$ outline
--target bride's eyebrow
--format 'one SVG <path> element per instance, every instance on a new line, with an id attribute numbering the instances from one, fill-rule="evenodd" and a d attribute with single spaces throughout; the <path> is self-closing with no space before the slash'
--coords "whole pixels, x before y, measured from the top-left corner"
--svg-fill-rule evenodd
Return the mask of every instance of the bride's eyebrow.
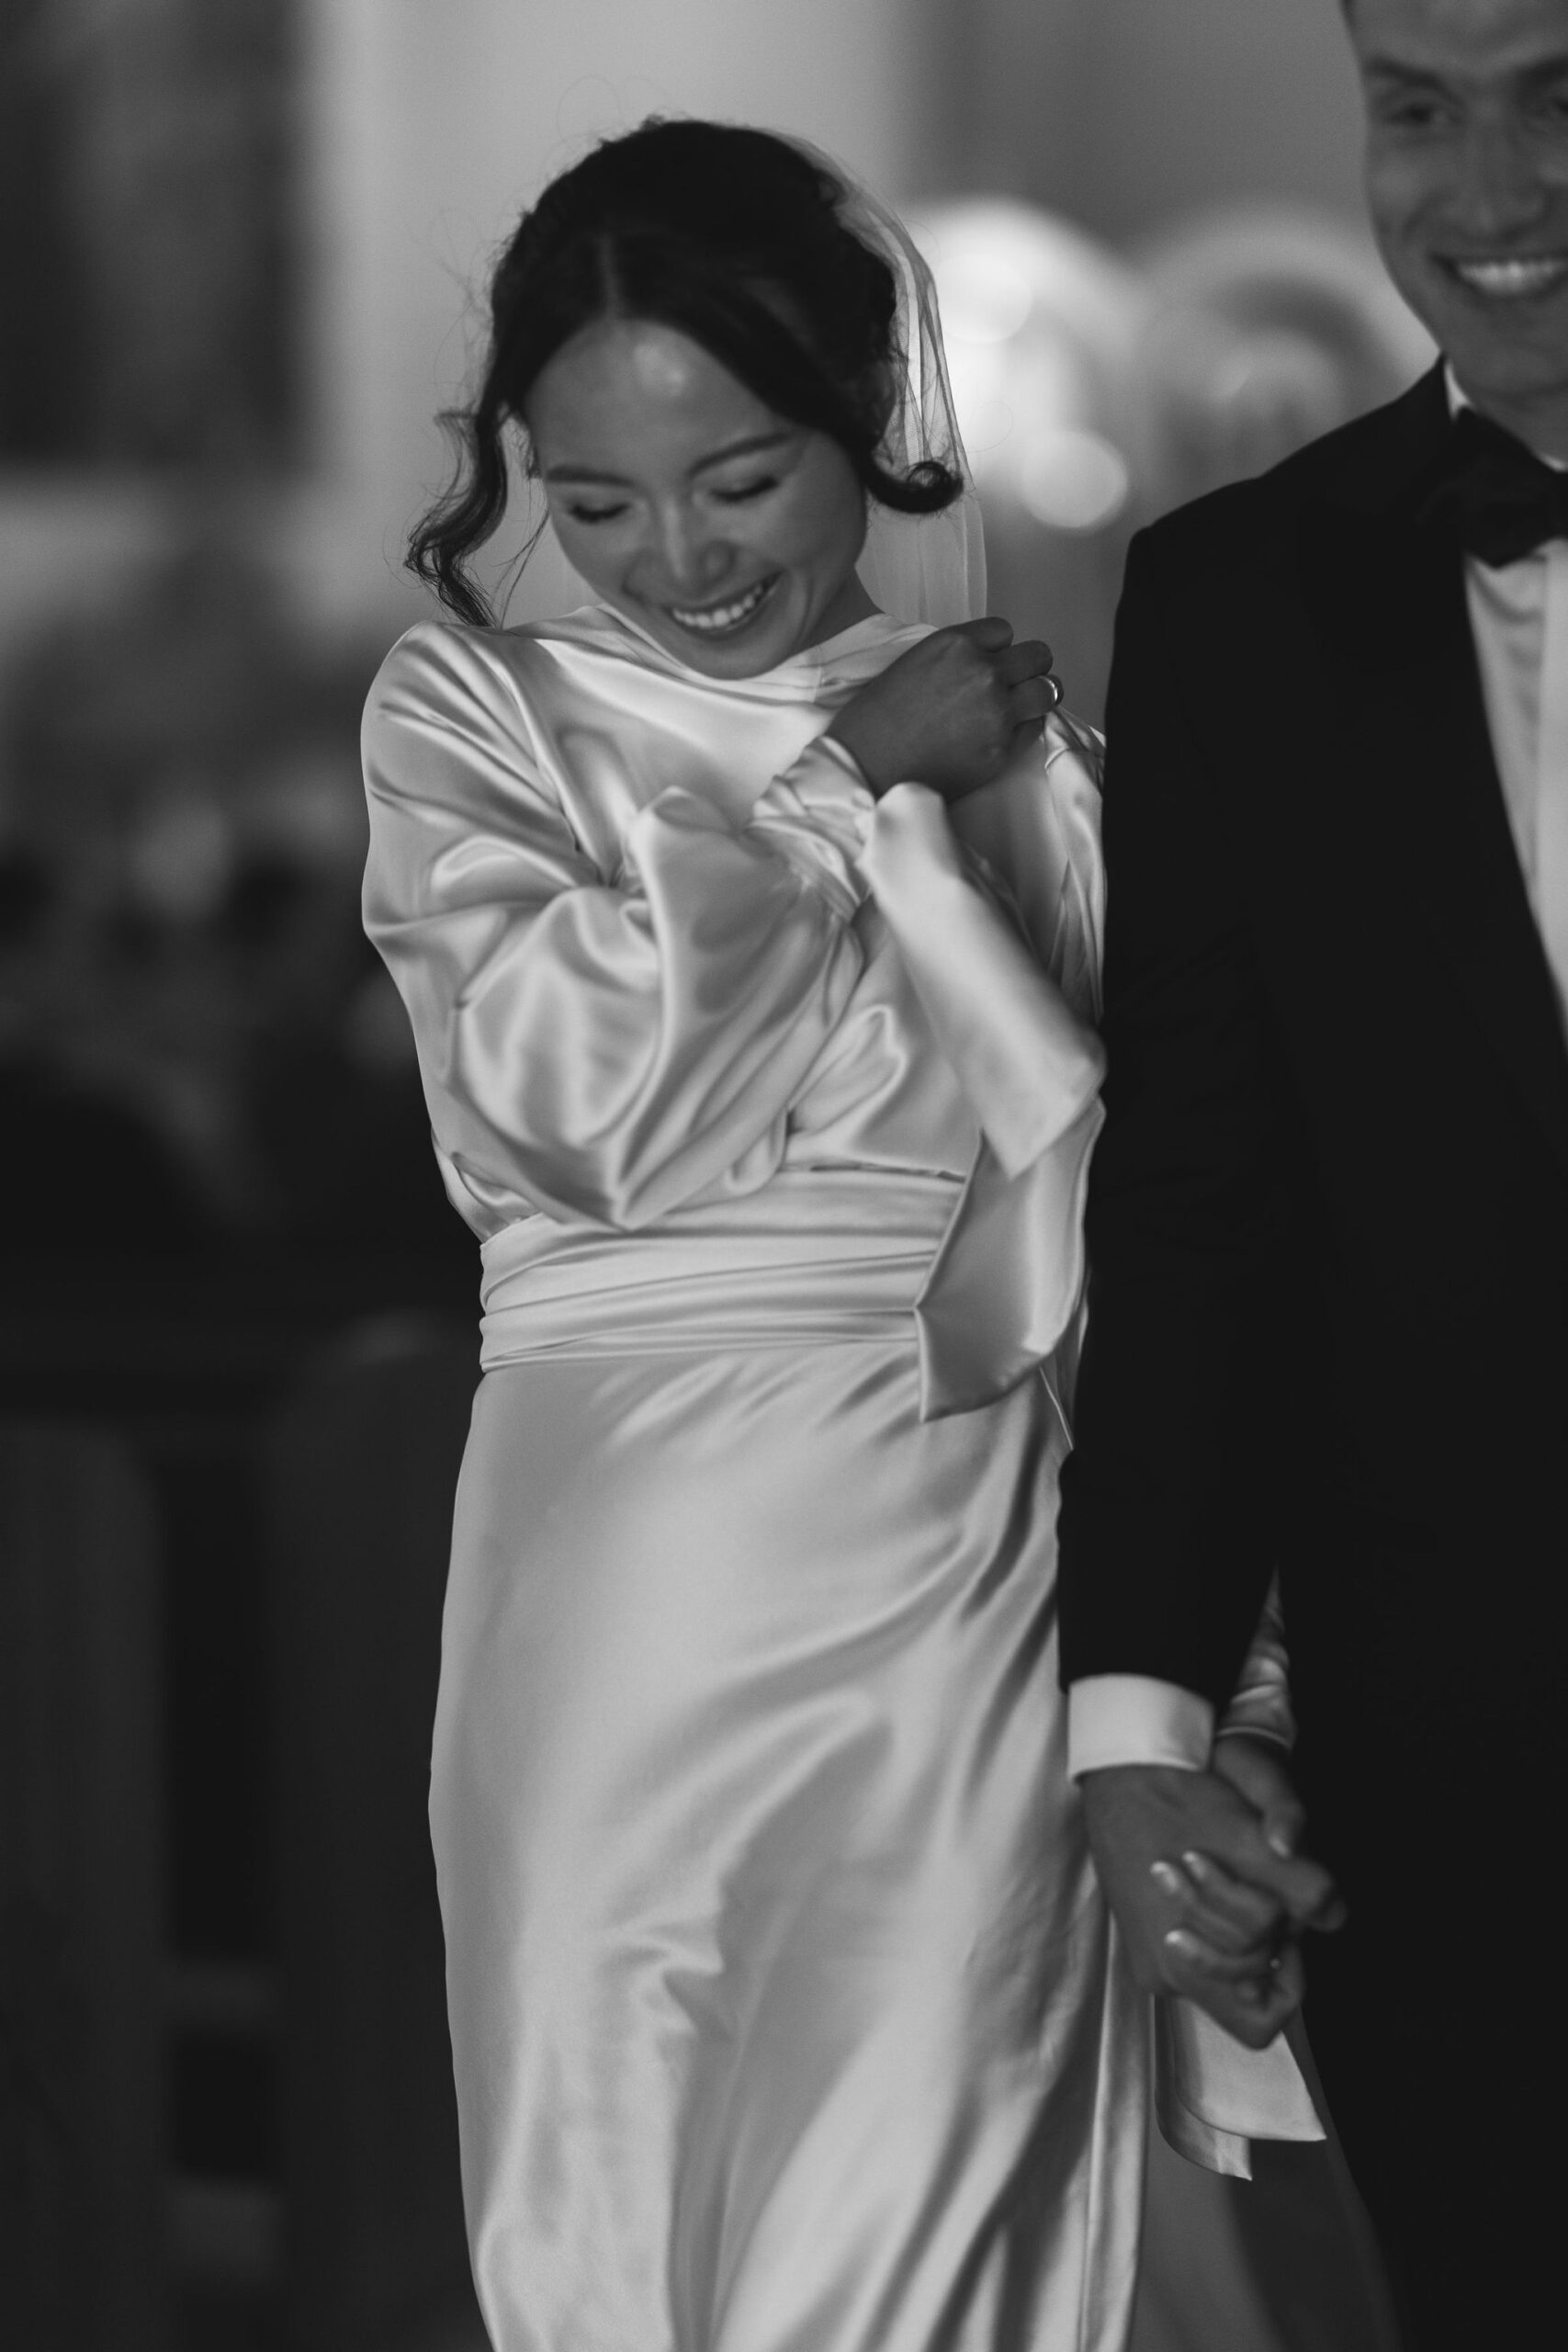
<path id="1" fill-rule="evenodd" d="M 747 435 L 727 445 L 699 460 L 691 469 L 694 475 L 712 468 L 750 456 L 766 453 L 782 447 L 797 437 L 795 433 L 787 427 L 779 427 L 761 434 Z"/>
<path id="2" fill-rule="evenodd" d="M 798 437 L 796 432 L 786 426 L 760 434 L 745 435 L 700 458 L 690 469 L 693 477 L 710 469 L 750 456 L 767 453 L 783 447 Z M 592 468 L 565 464 L 547 469 L 542 479 L 551 485 L 628 489 L 637 486 L 628 478 Z"/>

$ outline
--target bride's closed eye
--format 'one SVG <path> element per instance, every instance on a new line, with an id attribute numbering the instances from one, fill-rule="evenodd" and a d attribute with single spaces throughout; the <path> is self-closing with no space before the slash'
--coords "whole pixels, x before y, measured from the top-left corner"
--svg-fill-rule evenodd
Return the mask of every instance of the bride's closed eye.
<path id="1" fill-rule="evenodd" d="M 780 478 L 775 474 L 771 474 L 742 484 L 728 485 L 716 489 L 714 494 L 720 503 L 727 504 L 739 504 L 753 501 L 778 488 Z"/>
<path id="2" fill-rule="evenodd" d="M 755 502 L 779 487 L 780 476 L 771 474 L 745 483 L 716 488 L 711 492 L 718 503 L 728 505 L 740 504 Z M 566 511 L 572 520 L 588 525 L 610 523 L 627 513 L 627 501 L 605 503 L 568 503 Z"/>

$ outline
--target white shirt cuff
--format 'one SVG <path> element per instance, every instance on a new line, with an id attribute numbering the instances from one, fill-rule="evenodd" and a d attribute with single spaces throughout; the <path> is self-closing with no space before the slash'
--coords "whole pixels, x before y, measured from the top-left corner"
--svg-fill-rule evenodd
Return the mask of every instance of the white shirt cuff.
<path id="1" fill-rule="evenodd" d="M 1214 1710 L 1208 1701 L 1180 1686 L 1142 1675 L 1107 1674 L 1082 1678 L 1070 1685 L 1067 1695 L 1069 1775 L 1075 1779 L 1088 1771 L 1126 1765 L 1162 1765 L 1200 1771 L 1208 1766 L 1213 1736 Z"/>

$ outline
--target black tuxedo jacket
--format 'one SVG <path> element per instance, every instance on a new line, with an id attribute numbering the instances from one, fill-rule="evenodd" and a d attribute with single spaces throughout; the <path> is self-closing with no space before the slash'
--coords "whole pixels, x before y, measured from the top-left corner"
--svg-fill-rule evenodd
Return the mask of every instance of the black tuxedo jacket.
<path id="1" fill-rule="evenodd" d="M 1449 426 L 1439 371 L 1404 398 L 1314 445 L 1266 476 L 1194 503 L 1134 538 L 1120 611 L 1107 721 L 1107 1121 L 1090 1176 L 1089 1317 L 1061 1520 L 1063 1674 L 1148 1673 L 1224 1701 L 1277 1565 L 1298 1685 L 1320 1729 L 1336 1706 L 1411 1706 L 1437 1724 L 1481 1694 L 1517 1705 L 1529 1680 L 1557 1673 L 1568 1541 L 1568 1060 L 1555 996 L 1510 833 L 1485 722 L 1458 548 L 1418 521 Z"/>

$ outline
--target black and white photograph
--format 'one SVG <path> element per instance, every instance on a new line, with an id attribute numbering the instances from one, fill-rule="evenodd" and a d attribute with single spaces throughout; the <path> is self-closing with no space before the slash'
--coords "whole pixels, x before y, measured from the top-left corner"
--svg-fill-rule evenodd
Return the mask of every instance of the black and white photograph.
<path id="1" fill-rule="evenodd" d="M 1557 2281 L 1559 1704 L 1568 1560 L 1568 0 L 0 0 L 0 2342 L 7 2352 L 1466 2352 L 1550 2341 Z"/>

